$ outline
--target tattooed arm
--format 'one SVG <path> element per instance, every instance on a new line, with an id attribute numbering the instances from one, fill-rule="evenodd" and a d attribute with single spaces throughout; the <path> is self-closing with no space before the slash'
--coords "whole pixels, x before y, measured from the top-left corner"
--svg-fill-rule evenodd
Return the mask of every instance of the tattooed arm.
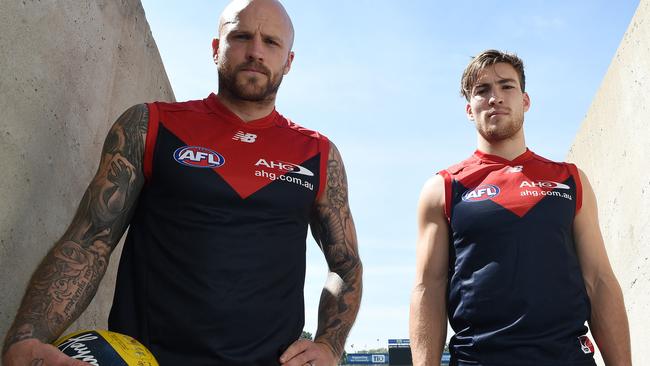
<path id="1" fill-rule="evenodd" d="M 319 366 L 336 364 L 344 350 L 345 341 L 356 318 L 360 303 L 362 290 L 362 265 L 358 254 L 356 233 L 348 201 L 347 179 L 341 157 L 336 147 L 331 143 L 327 172 L 327 185 L 315 207 L 312 218 L 311 227 L 315 239 L 323 251 L 329 267 L 328 278 L 320 299 L 317 330 L 314 342 L 299 340 L 290 347 L 280 359 L 285 365 L 302 365 L 310 363 Z"/>
<path id="2" fill-rule="evenodd" d="M 40 355 L 33 349 L 53 341 L 84 311 L 92 299 L 106 270 L 111 252 L 116 246 L 127 227 L 144 180 L 142 165 L 148 118 L 147 105 L 137 105 L 127 110 L 114 124 L 106 137 L 98 171 L 86 190 L 72 222 L 65 233 L 55 244 L 33 274 L 14 322 L 6 336 L 3 351 L 3 364 L 26 364 L 45 357 L 52 356 L 51 350 Z M 46 365 L 53 361 L 44 360 Z"/>

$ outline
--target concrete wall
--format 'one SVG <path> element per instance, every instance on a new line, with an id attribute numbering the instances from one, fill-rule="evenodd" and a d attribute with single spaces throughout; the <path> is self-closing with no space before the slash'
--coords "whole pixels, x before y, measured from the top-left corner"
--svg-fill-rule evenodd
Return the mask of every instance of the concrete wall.
<path id="1" fill-rule="evenodd" d="M 173 100 L 174 96 L 139 0 L 1 0 L 0 5 L 0 316 L 0 335 L 4 336 L 14 316 L 32 272 L 56 239 L 62 234 L 69 223 L 87 185 L 96 170 L 104 138 L 110 126 L 123 110 L 134 104 L 154 100 Z M 74 327 L 106 327 L 106 314 L 111 302 L 118 253 L 114 253 L 112 263 L 96 298 Z"/>
<path id="2" fill-rule="evenodd" d="M 610 260 L 623 290 L 630 323 L 634 365 L 644 365 L 648 363 L 647 346 L 650 342 L 650 238 L 650 15 L 650 0 L 641 0 L 636 12 L 580 129 L 567 159 L 576 162 L 587 174 L 596 193 L 599 206 L 599 217 Z"/>

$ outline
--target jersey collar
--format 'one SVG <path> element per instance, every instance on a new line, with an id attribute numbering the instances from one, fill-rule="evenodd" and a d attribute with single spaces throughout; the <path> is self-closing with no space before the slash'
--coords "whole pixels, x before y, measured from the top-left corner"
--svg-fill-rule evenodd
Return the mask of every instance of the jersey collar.
<path id="1" fill-rule="evenodd" d="M 272 126 L 278 123 L 279 118 L 279 114 L 275 109 L 265 117 L 247 122 L 243 120 L 229 109 L 217 98 L 216 94 L 212 93 L 204 100 L 210 109 L 221 117 L 224 121 L 247 128 L 264 128 Z"/>
<path id="2" fill-rule="evenodd" d="M 526 151 L 512 160 L 509 160 L 499 156 L 495 155 L 491 155 L 483 152 L 477 149 L 474 153 L 474 156 L 482 162 L 489 163 L 495 163 L 507 165 L 516 165 L 521 164 L 533 158 L 535 154 L 531 150 L 526 147 Z"/>

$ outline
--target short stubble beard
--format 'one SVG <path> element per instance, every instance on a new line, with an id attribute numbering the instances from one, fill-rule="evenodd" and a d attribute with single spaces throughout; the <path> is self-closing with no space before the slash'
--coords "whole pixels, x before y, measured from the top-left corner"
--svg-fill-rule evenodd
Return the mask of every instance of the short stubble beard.
<path id="1" fill-rule="evenodd" d="M 280 85 L 283 79 L 283 74 L 279 73 L 275 81 L 271 77 L 271 72 L 266 66 L 253 62 L 239 64 L 232 72 L 224 65 L 218 68 L 219 94 L 225 93 L 236 99 L 243 101 L 256 102 L 268 102 L 274 100 Z M 241 82 L 237 80 L 237 75 L 241 70 L 251 66 L 263 73 L 268 79 L 265 85 L 254 85 L 260 82 L 261 77 L 250 77 Z"/>
<path id="2" fill-rule="evenodd" d="M 516 135 L 523 127 L 523 115 L 522 118 L 517 120 L 513 121 L 506 126 L 496 126 L 496 128 L 493 128 L 487 123 L 483 125 L 488 128 L 482 128 L 477 124 L 477 129 L 480 135 L 487 141 L 493 143 L 506 140 Z"/>

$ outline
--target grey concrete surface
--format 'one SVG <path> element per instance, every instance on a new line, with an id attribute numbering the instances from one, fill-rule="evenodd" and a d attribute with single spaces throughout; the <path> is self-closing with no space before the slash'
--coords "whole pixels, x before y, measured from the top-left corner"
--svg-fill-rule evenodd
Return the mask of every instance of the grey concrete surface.
<path id="1" fill-rule="evenodd" d="M 65 230 L 71 219 L 86 187 L 97 167 L 104 138 L 110 126 L 123 110 L 134 104 L 156 100 L 173 100 L 174 96 L 139 0 L 0 0 L 0 193 L 0 333 L 3 337 L 12 321 L 32 272 L 46 252 Z M 111 266 L 95 299 L 73 328 L 106 328 L 106 314 L 111 302 L 115 271 L 119 253 L 114 253 Z"/>
<path id="2" fill-rule="evenodd" d="M 587 174 L 596 194 L 599 207 L 599 217 L 609 257 L 623 291 L 630 324 L 634 365 L 645 365 L 650 363 L 646 348 L 650 342 L 650 261 L 650 121 L 650 0 L 641 0 L 634 16 L 576 137 L 567 159 L 576 162 Z M 599 359 L 599 365 L 605 364 Z"/>

